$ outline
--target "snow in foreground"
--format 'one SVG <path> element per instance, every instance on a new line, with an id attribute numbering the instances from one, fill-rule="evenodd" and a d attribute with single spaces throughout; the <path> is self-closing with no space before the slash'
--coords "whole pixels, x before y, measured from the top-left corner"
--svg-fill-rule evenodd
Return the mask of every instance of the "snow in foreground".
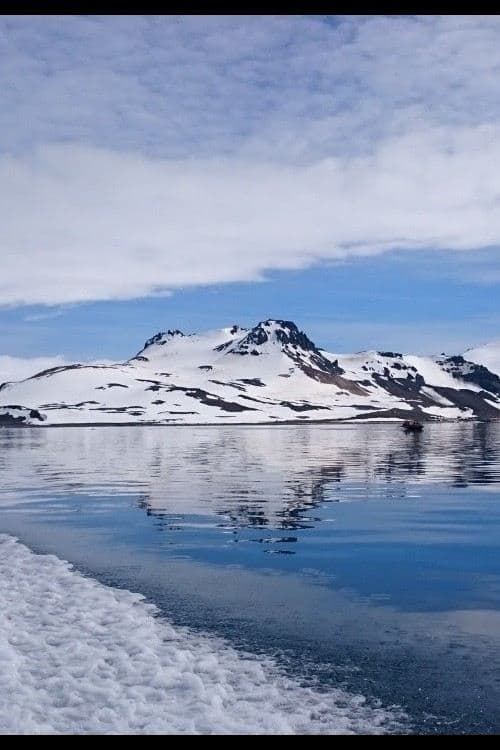
<path id="1" fill-rule="evenodd" d="M 68 563 L 50 555 L 37 555 L 11 537 L 0 534 L 0 732 L 5 733 L 324 733 L 384 733 L 398 728 L 396 712 L 368 706 L 362 697 L 335 690 L 322 692 L 302 686 L 283 674 L 271 659 L 261 660 L 237 652 L 220 639 L 191 633 L 188 629 L 171 627 L 140 594 L 107 587 L 74 571 Z"/>

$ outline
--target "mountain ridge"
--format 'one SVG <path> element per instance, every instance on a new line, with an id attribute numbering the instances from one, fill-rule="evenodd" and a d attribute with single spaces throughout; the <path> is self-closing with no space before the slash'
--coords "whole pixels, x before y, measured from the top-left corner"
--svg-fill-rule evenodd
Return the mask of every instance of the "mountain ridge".
<path id="1" fill-rule="evenodd" d="M 191 424 L 264 423 L 418 419 L 423 421 L 450 419 L 500 419 L 500 375 L 480 362 L 468 360 L 464 354 L 426 357 L 390 351 L 359 352 L 355 354 L 335 354 L 319 348 L 292 320 L 266 319 L 249 329 L 236 325 L 199 334 L 187 334 L 177 329 L 162 330 L 148 339 L 136 355 L 125 361 L 111 364 L 80 364 L 62 365 L 39 372 L 25 379 L 0 385 L 0 424 L 24 425 L 107 424 Z"/>

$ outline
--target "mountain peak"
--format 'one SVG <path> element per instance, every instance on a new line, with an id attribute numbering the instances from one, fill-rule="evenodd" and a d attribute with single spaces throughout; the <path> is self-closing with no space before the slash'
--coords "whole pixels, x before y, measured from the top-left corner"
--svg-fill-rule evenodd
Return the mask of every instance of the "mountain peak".
<path id="1" fill-rule="evenodd" d="M 287 358 L 292 369 L 300 370 L 308 377 L 320 382 L 333 384 L 348 391 L 361 395 L 365 393 L 363 389 L 354 383 L 349 383 L 341 377 L 343 370 L 339 366 L 337 361 L 333 362 L 327 359 L 305 333 L 299 330 L 295 322 L 277 319 L 268 319 L 260 322 L 244 336 L 235 342 L 227 342 L 221 346 L 217 347 L 217 351 L 225 351 L 225 356 L 246 355 L 273 357 L 279 356 Z"/>
<path id="2" fill-rule="evenodd" d="M 245 335 L 235 346 L 231 348 L 230 352 L 236 354 L 242 354 L 251 353 L 256 355 L 262 353 L 255 347 L 261 347 L 268 343 L 272 345 L 277 344 L 286 349 L 289 347 L 301 349 L 305 351 L 316 351 L 315 345 L 307 336 L 304 332 L 300 331 L 295 323 L 291 321 L 276 319 L 268 319 L 260 322 Z"/>
<path id="3" fill-rule="evenodd" d="M 175 337 L 184 337 L 185 335 L 183 332 L 177 329 L 169 329 L 164 332 L 159 332 L 146 341 L 143 348 L 145 349 L 150 346 L 155 344 L 160 345 L 164 345 L 170 340 Z"/>

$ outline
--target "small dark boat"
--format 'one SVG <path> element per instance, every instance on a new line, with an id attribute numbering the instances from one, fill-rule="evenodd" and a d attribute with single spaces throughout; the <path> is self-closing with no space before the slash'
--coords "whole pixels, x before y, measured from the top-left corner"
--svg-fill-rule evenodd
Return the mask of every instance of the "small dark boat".
<path id="1" fill-rule="evenodd" d="M 407 431 L 413 431 L 418 432 L 423 430 L 424 426 L 422 423 L 415 420 L 407 420 L 403 422 L 402 427 Z"/>

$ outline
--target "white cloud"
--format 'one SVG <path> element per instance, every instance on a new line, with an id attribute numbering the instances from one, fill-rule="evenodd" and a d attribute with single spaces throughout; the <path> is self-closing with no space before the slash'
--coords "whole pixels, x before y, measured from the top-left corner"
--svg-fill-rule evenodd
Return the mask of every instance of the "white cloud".
<path id="1" fill-rule="evenodd" d="M 318 16 L 119 16 L 31 17 L 0 18 L 0 137 L 3 151 L 0 157 L 0 304 L 53 304 L 144 296 L 191 285 L 258 279 L 269 269 L 290 269 L 394 249 L 473 250 L 500 244 L 500 180 L 496 168 L 500 154 L 500 105 L 497 97 L 500 62 L 500 18 L 496 16 L 352 16 L 333 18 Z M 484 280 L 484 269 L 471 270 L 470 279 Z M 499 277 L 494 262 L 488 280 Z"/>
<path id="2" fill-rule="evenodd" d="M 286 164 L 233 157 L 206 159 L 160 159 L 81 146 L 45 146 L 28 155 L 0 157 L 0 191 L 2 195 L 0 300 L 10 304 L 37 303 L 51 304 L 140 296 L 189 285 L 258 279 L 269 269 L 300 268 L 319 262 L 373 254 L 396 248 L 431 248 L 466 251 L 500 244 L 500 124 L 465 128 L 435 128 L 385 140 L 372 155 L 326 158 L 307 164 Z"/>

